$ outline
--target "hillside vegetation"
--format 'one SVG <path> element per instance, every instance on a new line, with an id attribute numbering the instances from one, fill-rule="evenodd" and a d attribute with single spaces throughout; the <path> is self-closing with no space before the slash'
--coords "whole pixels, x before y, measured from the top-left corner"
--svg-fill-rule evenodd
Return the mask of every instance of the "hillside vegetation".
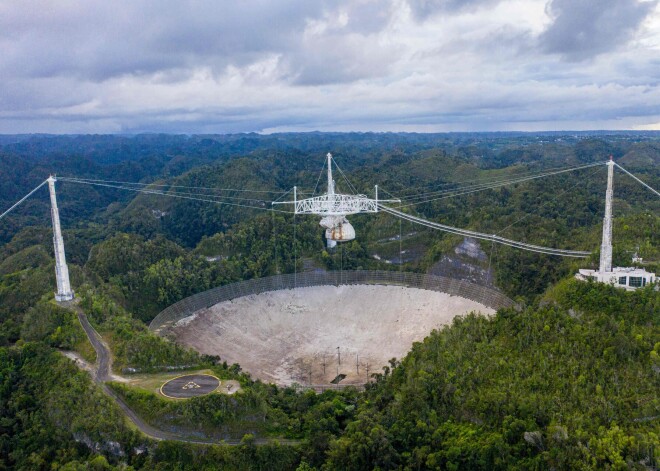
<path id="1" fill-rule="evenodd" d="M 505 309 L 492 318 L 469 315 L 430 335 L 399 362 L 394 359 L 363 395 L 353 391 L 301 394 L 241 379 L 246 391 L 234 400 L 211 396 L 180 402 L 167 401 L 151 393 L 115 386 L 142 416 L 154 424 L 191 427 L 195 425 L 225 433 L 247 428 L 257 433 L 276 433 L 303 440 L 300 447 L 270 450 L 269 469 L 295 469 L 301 461 L 319 469 L 654 469 L 660 455 L 660 293 L 649 288 L 630 293 L 605 286 L 566 280 L 548 292 L 542 304 L 519 311 Z M 34 470 L 55 461 L 104 459 L 116 464 L 129 461 L 137 469 L 150 469 L 158 462 L 162 469 L 196 469 L 217 452 L 183 444 L 150 444 L 127 431 L 110 401 L 93 388 L 87 376 L 41 341 L 3 349 L 0 358 L 3 382 L 1 392 L 3 466 Z M 245 447 L 223 450 L 223 460 L 234 463 L 245 458 Z M 259 451 L 238 469 L 259 469 Z M 75 401 L 77 414 L 60 417 L 67 401 Z M 233 469 L 221 463 L 207 469 Z M 140 439 L 147 453 L 133 446 Z M 62 345 L 47 335 L 48 344 Z M 58 432 L 42 434 L 52 425 Z"/>
<path id="2" fill-rule="evenodd" d="M 344 435 L 330 445 L 330 469 L 372 469 L 377 465 L 384 469 L 400 468 L 411 469 L 645 469 L 657 467 L 660 449 L 660 323 L 660 293 L 651 289 L 630 293 L 606 286 L 566 280 L 550 291 L 542 305 L 521 310 L 501 310 L 493 320 L 473 315 L 454 321 L 452 326 L 433 332 L 423 343 L 415 344 L 411 352 L 368 391 L 353 422 L 349 424 Z"/>
<path id="3" fill-rule="evenodd" d="M 263 384 L 221 358 L 201 355 L 152 334 L 146 325 L 165 307 L 189 295 L 226 283 L 306 269 L 369 269 L 429 272 L 442 260 L 455 255 L 462 238 L 400 222 L 385 214 L 351 216 L 358 238 L 333 250 L 326 249 L 317 219 L 270 212 L 270 196 L 259 195 L 261 211 L 62 182 L 57 185 L 71 279 L 82 309 L 113 350 L 115 373 L 130 375 L 208 368 L 221 378 L 239 380 L 242 391 L 233 396 L 214 395 L 183 401 L 169 401 L 147 390 L 116 383 L 108 385 L 149 423 L 162 429 L 220 438 L 243 439 L 235 448 L 149 440 L 128 427 L 116 404 L 60 351 L 72 349 L 91 362 L 95 356 L 74 314 L 54 304 L 54 261 L 46 193 L 38 193 L 0 223 L 0 469 L 317 470 L 360 469 L 658 469 L 660 456 L 660 295 L 652 286 L 632 293 L 602 285 L 576 282 L 571 276 L 578 268 L 598 266 L 605 179 L 603 166 L 536 180 L 409 206 L 403 210 L 440 222 L 542 245 L 594 251 L 588 260 L 566 260 L 484 243 L 479 267 L 488 271 L 495 285 L 517 301 L 522 309 L 501 310 L 494 317 L 464 316 L 413 346 L 409 354 L 375 374 L 365 392 L 349 389 L 318 394 Z M 374 185 L 403 199 L 420 193 L 456 189 L 473 181 L 488 181 L 603 160 L 610 154 L 654 188 L 660 187 L 660 147 L 654 134 L 474 134 L 437 135 L 311 134 L 264 136 L 6 136 L 0 139 L 1 205 L 6 208 L 51 173 L 101 179 L 152 182 L 172 191 L 188 186 L 277 191 L 276 197 L 296 185 L 309 194 L 318 180 L 324 153 L 331 150 L 357 190 L 368 195 Z M 644 258 L 644 268 L 660 272 L 660 201 L 637 183 L 618 173 L 615 182 L 614 264 L 629 265 L 634 252 Z M 255 445 L 255 438 L 278 437 L 296 440 L 298 445 Z M 338 189 L 348 192 L 348 184 L 337 176 Z"/>

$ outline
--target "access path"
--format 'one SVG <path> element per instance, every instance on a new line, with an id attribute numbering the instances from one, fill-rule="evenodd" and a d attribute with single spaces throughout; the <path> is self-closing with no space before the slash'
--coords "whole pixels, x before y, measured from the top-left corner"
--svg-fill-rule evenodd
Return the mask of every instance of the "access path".
<path id="1" fill-rule="evenodd" d="M 238 439 L 226 439 L 221 441 L 210 438 L 198 438 L 192 439 L 188 437 L 156 428 L 148 424 L 138 416 L 136 412 L 128 406 L 126 402 L 107 386 L 106 381 L 111 380 L 111 371 L 112 357 L 109 347 L 90 323 L 85 313 L 76 303 L 66 302 L 59 305 L 75 312 L 81 325 L 96 353 L 96 363 L 93 378 L 103 392 L 113 399 L 125 415 L 142 433 L 155 440 L 169 440 L 195 444 L 212 445 L 239 445 L 242 441 Z M 278 443 L 282 445 L 299 445 L 299 440 L 255 438 L 254 443 L 261 445 Z"/>

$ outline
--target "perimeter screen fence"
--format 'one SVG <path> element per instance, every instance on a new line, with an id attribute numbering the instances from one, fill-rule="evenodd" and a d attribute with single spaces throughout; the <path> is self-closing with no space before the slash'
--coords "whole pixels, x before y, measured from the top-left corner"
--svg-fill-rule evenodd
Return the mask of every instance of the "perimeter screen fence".
<path id="1" fill-rule="evenodd" d="M 208 308 L 219 303 L 242 297 L 271 291 L 328 285 L 332 286 L 349 285 L 392 285 L 436 291 L 462 297 L 482 304 L 496 310 L 501 308 L 516 307 L 515 303 L 504 294 L 496 290 L 462 280 L 426 274 L 405 272 L 360 270 L 354 271 L 307 272 L 295 274 L 285 274 L 243 281 L 217 287 L 188 297 L 166 308 L 153 319 L 148 328 L 159 335 L 165 335 L 168 329 L 181 320 L 202 309 Z"/>

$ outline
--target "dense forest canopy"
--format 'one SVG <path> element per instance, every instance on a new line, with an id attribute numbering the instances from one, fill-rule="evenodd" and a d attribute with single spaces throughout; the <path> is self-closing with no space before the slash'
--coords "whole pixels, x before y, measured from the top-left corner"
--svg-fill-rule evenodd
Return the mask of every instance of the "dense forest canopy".
<path id="1" fill-rule="evenodd" d="M 113 350 L 115 371 L 151 374 L 175 368 L 207 368 L 220 377 L 239 381 L 243 391 L 230 400 L 220 394 L 174 403 L 145 390 L 111 382 L 110 388 L 150 423 L 166 429 L 211 432 L 245 440 L 237 447 L 206 447 L 177 442 L 155 443 L 126 426 L 114 402 L 60 351 L 68 349 L 93 362 L 95 354 L 73 313 L 53 304 L 54 262 L 47 191 L 41 190 L 0 222 L 0 469 L 257 469 L 655 469 L 660 460 L 660 294 L 651 286 L 633 293 L 571 279 L 575 270 L 598 264 L 606 175 L 603 165 L 471 192 L 479 182 L 496 182 L 604 161 L 610 156 L 654 188 L 660 188 L 660 134 L 651 132 L 580 133 L 462 133 L 436 134 L 316 133 L 211 135 L 61 136 L 38 135 L 0 136 L 0 207 L 7 208 L 50 175 L 120 182 L 142 182 L 167 193 L 198 196 L 222 187 L 223 202 L 242 203 L 241 207 L 59 180 L 58 197 L 71 278 L 83 311 Z M 461 277 L 477 271 L 482 282 L 500 289 L 519 303 L 521 310 L 502 310 L 490 318 L 470 314 L 431 334 L 403 359 L 394 359 L 362 393 L 352 389 L 316 394 L 254 382 L 239 366 L 190 351 L 154 335 L 145 327 L 159 311 L 186 296 L 231 282 L 306 269 L 399 269 Z M 482 242 L 476 259 L 460 254 L 463 239 L 379 214 L 350 216 L 358 238 L 327 250 L 317 219 L 270 211 L 271 201 L 297 185 L 303 195 L 325 190 L 321 172 L 326 152 L 331 152 L 357 192 L 371 194 L 378 183 L 382 197 L 401 197 L 403 210 L 431 220 L 535 244 L 594 252 L 587 260 L 562 259 Z M 629 266 L 634 253 L 648 271 L 660 272 L 660 199 L 619 171 L 614 182 L 614 264 Z M 294 446 L 254 445 L 255 436 L 296 439 Z M 350 192 L 349 183 L 336 173 L 338 190 Z"/>

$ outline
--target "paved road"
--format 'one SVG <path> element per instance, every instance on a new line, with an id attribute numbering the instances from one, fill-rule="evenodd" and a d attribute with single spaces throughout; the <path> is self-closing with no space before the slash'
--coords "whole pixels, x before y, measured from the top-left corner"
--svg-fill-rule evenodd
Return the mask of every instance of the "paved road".
<path id="1" fill-rule="evenodd" d="M 95 351 L 96 351 L 96 365 L 94 377 L 95 381 L 102 384 L 110 378 L 110 373 L 111 357 L 109 348 L 89 322 L 86 315 L 79 306 L 73 306 L 72 309 L 76 312 L 78 319 Z"/>
<path id="2" fill-rule="evenodd" d="M 216 444 L 239 445 L 242 440 L 230 439 L 221 441 L 210 438 L 198 438 L 192 439 L 188 437 L 158 429 L 146 423 L 127 405 L 125 401 L 105 384 L 111 377 L 111 366 L 112 360 L 110 349 L 90 323 L 85 314 L 78 305 L 69 303 L 62 303 L 63 306 L 74 311 L 89 340 L 96 352 L 96 364 L 93 378 L 103 391 L 114 400 L 129 420 L 143 433 L 151 438 L 158 440 L 171 440 L 197 444 Z M 257 438 L 254 442 L 258 444 L 272 444 L 276 442 L 282 445 L 299 445 L 299 440 Z"/>

